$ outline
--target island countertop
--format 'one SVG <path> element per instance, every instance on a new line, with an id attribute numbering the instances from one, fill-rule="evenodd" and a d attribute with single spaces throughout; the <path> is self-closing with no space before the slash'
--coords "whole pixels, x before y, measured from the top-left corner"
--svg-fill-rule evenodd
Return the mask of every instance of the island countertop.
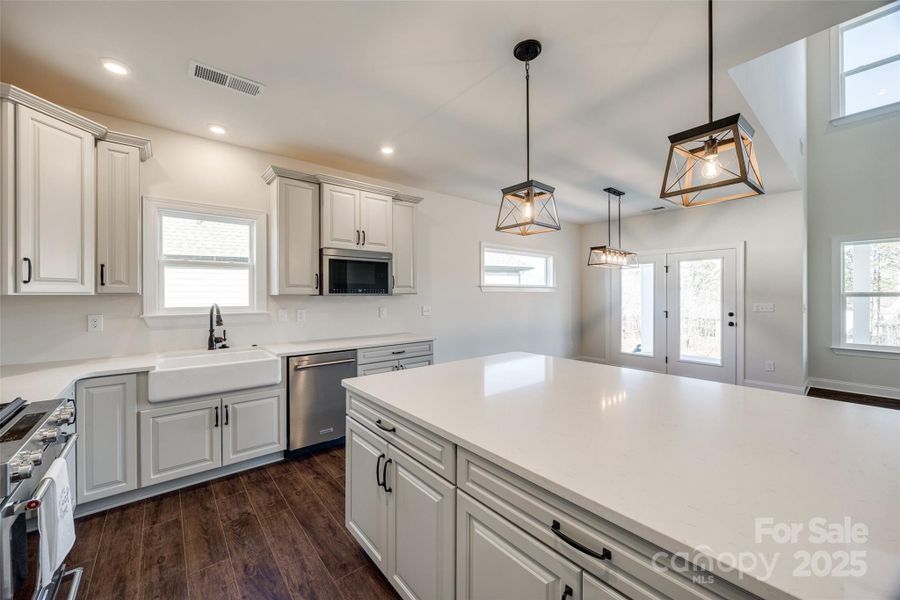
<path id="1" fill-rule="evenodd" d="M 900 411 L 525 353 L 508 353 L 405 371 L 344 380 L 344 387 L 406 418 L 669 551 L 684 553 L 693 561 L 716 565 L 713 573 L 765 598 L 857 599 L 896 598 L 900 587 Z M 795 553 L 828 553 L 830 565 L 838 566 L 837 555 L 861 550 L 866 574 L 859 576 L 802 576 L 794 573 L 804 565 Z M 818 525 L 846 527 L 849 522 L 855 533 L 833 541 L 818 540 Z M 768 525 L 800 526 L 796 540 L 785 541 L 769 534 Z"/>

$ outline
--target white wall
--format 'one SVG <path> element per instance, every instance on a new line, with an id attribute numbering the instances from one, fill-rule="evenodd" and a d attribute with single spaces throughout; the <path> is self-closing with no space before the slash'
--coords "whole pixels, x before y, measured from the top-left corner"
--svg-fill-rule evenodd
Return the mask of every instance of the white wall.
<path id="1" fill-rule="evenodd" d="M 426 199 L 419 205 L 416 240 L 419 282 L 419 295 L 382 298 L 269 297 L 269 322 L 240 325 L 224 321 L 233 345 L 407 331 L 437 335 L 436 360 L 443 361 L 510 350 L 525 350 L 557 355 L 577 355 L 579 347 L 580 226 L 563 223 L 562 232 L 526 238 L 495 232 L 496 206 L 371 180 Z M 140 317 L 142 304 L 139 296 L 111 296 L 3 297 L 0 301 L 0 363 L 7 364 L 107 356 L 206 347 L 206 326 L 180 329 L 150 329 Z M 141 194 L 205 203 L 265 210 L 269 191 L 259 175 L 271 164 L 312 173 L 330 173 L 362 180 L 366 178 L 303 162 L 86 111 L 78 111 L 114 129 L 151 138 L 155 156 L 141 166 Z M 551 293 L 481 293 L 479 286 L 479 253 L 481 240 L 553 251 L 556 260 L 558 289 Z M 279 323 L 274 319 L 278 309 L 307 309 L 306 323 Z M 102 333 L 86 333 L 87 314 L 104 314 L 106 327 Z M 422 317 L 420 306 L 430 303 L 434 316 Z M 378 306 L 387 306 L 388 318 L 378 319 Z"/>
<path id="2" fill-rule="evenodd" d="M 900 359 L 843 356 L 832 353 L 832 242 L 835 237 L 849 235 L 865 236 L 882 233 L 900 233 L 900 112 L 836 126 L 830 124 L 830 81 L 829 36 L 827 31 L 808 38 L 808 210 L 809 256 L 809 374 L 811 385 L 900 398 Z"/>
<path id="3" fill-rule="evenodd" d="M 623 246 L 634 251 L 680 250 L 715 246 L 736 247 L 745 241 L 745 303 L 747 310 L 743 323 L 745 338 L 745 381 L 778 389 L 800 390 L 803 383 L 803 337 L 802 314 L 803 262 L 803 194 L 798 191 L 751 198 L 691 209 L 678 209 L 624 219 L 622 229 Z M 607 313 L 609 306 L 609 270 L 583 266 L 582 271 L 582 355 L 607 361 Z M 606 240 L 606 222 L 582 226 L 582 245 L 584 249 Z M 753 303 L 774 303 L 774 313 L 754 313 L 750 311 Z M 775 360 L 775 372 L 765 372 L 765 360 Z"/>

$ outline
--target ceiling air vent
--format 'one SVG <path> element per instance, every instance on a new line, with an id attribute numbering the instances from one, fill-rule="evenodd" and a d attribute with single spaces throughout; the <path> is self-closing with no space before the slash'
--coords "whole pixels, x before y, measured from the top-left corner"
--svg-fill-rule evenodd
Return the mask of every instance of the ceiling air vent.
<path id="1" fill-rule="evenodd" d="M 195 61 L 191 61 L 190 66 L 189 74 L 193 77 L 255 97 L 261 94 L 264 88 L 262 84 L 251 80 Z"/>

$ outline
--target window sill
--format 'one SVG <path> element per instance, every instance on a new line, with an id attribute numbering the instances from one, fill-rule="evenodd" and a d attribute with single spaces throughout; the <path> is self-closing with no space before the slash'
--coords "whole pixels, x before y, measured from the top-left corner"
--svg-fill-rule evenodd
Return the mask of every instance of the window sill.
<path id="1" fill-rule="evenodd" d="M 835 126 L 839 126 L 870 119 L 900 111 L 900 102 L 890 104 L 847 115 L 835 117 L 830 120 L 830 123 Z"/>
<path id="2" fill-rule="evenodd" d="M 202 313 L 196 313 L 140 315 L 149 328 L 174 328 L 199 327 L 208 328 L 210 314 L 206 311 Z M 222 317 L 226 325 L 232 323 L 252 323 L 269 321 L 270 316 L 268 312 L 237 312 L 227 313 L 223 311 Z"/>
<path id="3" fill-rule="evenodd" d="M 514 286 L 502 286 L 480 285 L 481 290 L 488 293 L 499 292 L 555 292 L 557 288 L 555 286 L 547 287 L 542 287 L 534 286 L 536 287 Z"/>
<path id="4" fill-rule="evenodd" d="M 831 347 L 833 353 L 839 355 L 878 358 L 885 358 L 889 359 L 900 360 L 900 349 L 875 349 L 855 347 L 836 346 Z"/>

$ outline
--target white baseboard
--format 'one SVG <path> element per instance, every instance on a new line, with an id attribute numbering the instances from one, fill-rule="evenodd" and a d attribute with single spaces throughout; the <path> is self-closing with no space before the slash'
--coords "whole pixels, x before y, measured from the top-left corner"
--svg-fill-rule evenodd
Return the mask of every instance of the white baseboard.
<path id="1" fill-rule="evenodd" d="M 806 389 L 802 386 L 790 386 L 792 385 L 774 383 L 755 380 L 744 379 L 743 385 L 768 390 L 803 395 Z"/>
<path id="2" fill-rule="evenodd" d="M 807 381 L 807 388 L 819 388 L 873 396 L 900 400 L 900 388 L 859 383 L 819 378 L 809 378 Z"/>
<path id="3" fill-rule="evenodd" d="M 602 364 L 607 364 L 606 359 L 601 358 L 597 357 L 585 356 L 577 356 L 573 358 L 580 361 L 597 363 Z"/>

